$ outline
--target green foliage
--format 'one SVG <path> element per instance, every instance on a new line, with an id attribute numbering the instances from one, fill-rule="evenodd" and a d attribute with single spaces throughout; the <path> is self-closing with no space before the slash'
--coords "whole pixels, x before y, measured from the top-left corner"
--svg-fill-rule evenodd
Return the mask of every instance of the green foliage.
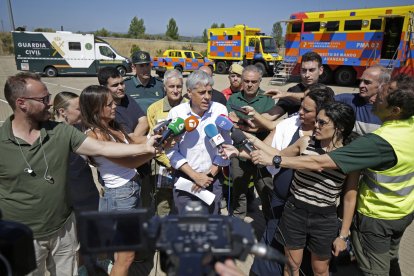
<path id="1" fill-rule="evenodd" d="M 14 52 L 14 48 L 12 38 L 12 36 L 10 32 L 0 32 L 0 54 L 6 54 L 4 55 L 13 54 Z"/>
<path id="2" fill-rule="evenodd" d="M 203 57 L 207 57 L 207 49 L 204 50 L 199 52 L 203 55 Z"/>
<path id="3" fill-rule="evenodd" d="M 131 38 L 140 38 L 144 37 L 145 33 L 145 29 L 144 20 L 142 19 L 137 19 L 139 18 L 135 16 L 131 21 L 128 33 Z"/>
<path id="4" fill-rule="evenodd" d="M 155 53 L 155 56 L 162 56 L 162 54 L 163 54 L 165 50 L 161 49 L 157 49 Z"/>
<path id="5" fill-rule="evenodd" d="M 110 36 L 110 32 L 104 28 L 101 29 L 96 31 L 95 34 L 97 36 L 106 37 Z"/>
<path id="6" fill-rule="evenodd" d="M 189 50 L 194 51 L 195 50 L 193 45 L 191 44 L 186 44 L 188 45 L 183 45 L 182 48 L 182 50 Z"/>
<path id="7" fill-rule="evenodd" d="M 34 32 L 56 32 L 54 29 L 50 28 L 36 28 L 35 27 Z"/>
<path id="8" fill-rule="evenodd" d="M 225 24 L 223 23 L 220 24 L 220 25 L 214 22 L 211 26 L 211 28 L 225 28 Z"/>
<path id="9" fill-rule="evenodd" d="M 202 38 L 202 42 L 207 43 L 208 41 L 207 29 L 204 29 L 203 32 Z"/>
<path id="10" fill-rule="evenodd" d="M 165 33 L 166 36 L 172 38 L 174 40 L 178 40 L 179 36 L 178 29 L 178 27 L 174 18 L 171 18 L 169 21 L 168 26 L 167 24 L 167 29 Z"/>
<path id="11" fill-rule="evenodd" d="M 282 27 L 280 22 L 276 22 L 273 24 L 272 31 L 272 36 L 274 37 L 278 48 L 282 46 L 284 43 L 283 32 Z"/>
<path id="12" fill-rule="evenodd" d="M 131 46 L 130 52 L 131 56 L 134 52 L 138 51 L 141 51 L 141 48 L 138 46 L 140 45 L 134 44 Z"/>

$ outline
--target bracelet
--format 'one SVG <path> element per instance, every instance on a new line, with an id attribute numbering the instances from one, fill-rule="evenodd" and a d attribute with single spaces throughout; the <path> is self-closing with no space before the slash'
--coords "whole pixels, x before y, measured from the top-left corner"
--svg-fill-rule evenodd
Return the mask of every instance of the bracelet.
<path id="1" fill-rule="evenodd" d="M 339 238 L 345 242 L 347 242 L 349 240 L 349 236 L 347 236 L 339 235 L 338 238 Z"/>

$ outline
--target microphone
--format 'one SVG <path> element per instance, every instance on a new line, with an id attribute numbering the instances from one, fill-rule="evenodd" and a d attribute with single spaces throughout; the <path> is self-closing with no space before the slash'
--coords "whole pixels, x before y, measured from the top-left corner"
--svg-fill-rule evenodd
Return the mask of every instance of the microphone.
<path id="1" fill-rule="evenodd" d="M 170 119 L 166 120 L 162 122 L 155 126 L 155 128 L 153 130 L 154 133 L 156 134 L 163 128 L 167 126 L 168 126 L 168 125 L 172 120 L 173 119 Z"/>
<path id="2" fill-rule="evenodd" d="M 243 147 L 249 153 L 256 149 L 255 148 L 247 138 L 245 134 L 240 130 L 236 128 L 234 128 L 231 134 L 231 138 L 234 142 L 234 145 Z"/>
<path id="3" fill-rule="evenodd" d="M 215 121 L 216 126 L 221 129 L 227 131 L 232 132 L 234 125 L 232 121 L 226 116 L 226 115 L 222 114 L 218 116 Z"/>
<path id="4" fill-rule="evenodd" d="M 185 132 L 185 124 L 183 119 L 179 117 L 173 119 L 169 125 L 168 124 L 167 130 L 164 131 L 161 138 L 158 142 L 157 144 L 158 146 L 160 145 L 171 136 L 176 136 L 181 134 Z"/>
<path id="5" fill-rule="evenodd" d="M 199 120 L 193 115 L 190 116 L 184 120 L 185 130 L 188 132 L 190 132 L 196 129 L 199 123 Z"/>
<path id="6" fill-rule="evenodd" d="M 219 148 L 223 147 L 221 145 L 225 142 L 223 137 L 222 136 L 218 131 L 217 127 L 213 124 L 208 124 L 204 129 L 205 133 L 208 138 L 210 138 L 209 143 L 215 148 Z"/>

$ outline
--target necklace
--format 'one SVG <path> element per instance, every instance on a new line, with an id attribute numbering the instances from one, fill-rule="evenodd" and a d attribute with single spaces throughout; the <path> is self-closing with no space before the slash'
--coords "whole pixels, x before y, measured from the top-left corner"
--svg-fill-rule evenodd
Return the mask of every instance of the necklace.
<path id="1" fill-rule="evenodd" d="M 45 152 L 43 148 L 43 141 L 40 133 L 39 137 L 41 149 L 45 163 L 46 167 L 43 177 L 48 183 L 53 184 L 54 182 L 54 180 L 52 176 L 48 174 L 49 167 L 47 161 Z M 21 145 L 16 137 L 14 137 L 16 142 L 18 145 L 22 156 L 27 166 L 28 167 L 24 168 L 24 172 L 27 173 L 32 176 L 35 176 L 35 173 L 25 156 L 22 149 Z"/>

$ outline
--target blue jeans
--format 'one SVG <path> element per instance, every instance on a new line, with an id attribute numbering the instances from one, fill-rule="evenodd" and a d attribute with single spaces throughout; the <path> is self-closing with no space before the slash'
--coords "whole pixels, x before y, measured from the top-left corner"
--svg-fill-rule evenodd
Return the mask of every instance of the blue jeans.
<path id="1" fill-rule="evenodd" d="M 139 183 L 135 180 L 131 180 L 125 184 L 121 186 L 116 188 L 112 188 L 104 187 L 105 190 L 104 197 L 100 198 L 99 203 L 99 212 L 120 211 L 124 211 L 138 208 L 140 204 L 140 192 L 141 188 Z"/>

